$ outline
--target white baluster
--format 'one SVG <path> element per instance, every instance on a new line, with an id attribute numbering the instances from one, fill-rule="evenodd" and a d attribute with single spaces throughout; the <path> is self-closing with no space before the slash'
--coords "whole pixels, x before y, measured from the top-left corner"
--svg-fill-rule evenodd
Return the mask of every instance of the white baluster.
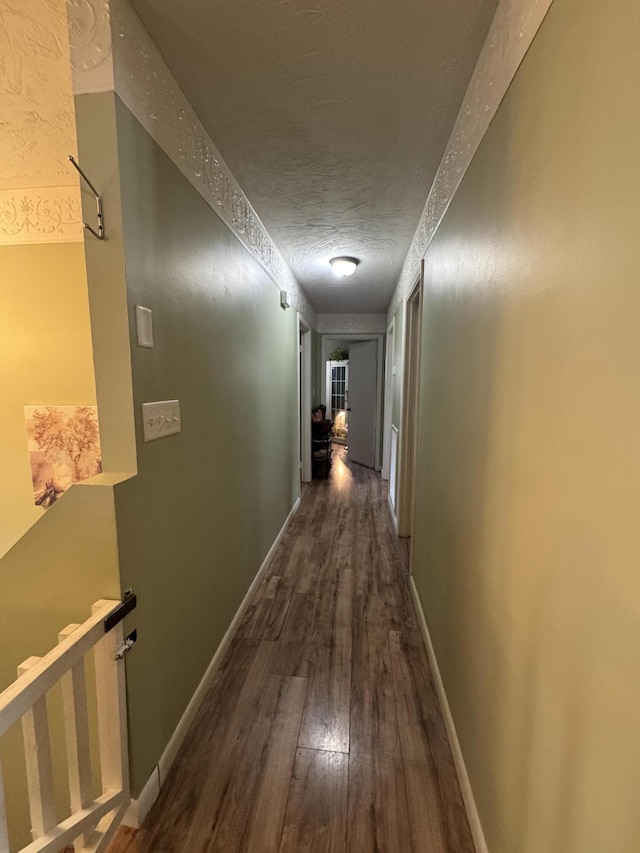
<path id="1" fill-rule="evenodd" d="M 4 795 L 2 768 L 0 764 L 0 853 L 9 853 L 9 847 L 8 832 L 6 818 L 6 809 Z"/>
<path id="2" fill-rule="evenodd" d="M 53 784 L 46 699 L 43 694 L 22 717 L 22 724 L 27 774 L 32 835 L 35 840 L 43 836 L 56 825 L 53 791 Z M 18 667 L 18 678 L 26 673 L 32 666 L 40 661 L 40 657 L 30 657 Z"/>
<path id="3" fill-rule="evenodd" d="M 92 800 L 91 772 L 86 682 L 84 660 L 80 660 L 61 680 L 65 725 L 69 782 L 70 802 L 72 814 L 84 809 Z M 60 632 L 58 639 L 62 642 L 81 626 L 72 623 Z M 80 850 L 89 842 L 89 834 L 84 835 L 84 844 L 77 842 L 76 847 Z"/>
<path id="4" fill-rule="evenodd" d="M 101 639 L 95 648 L 96 687 L 98 706 L 98 727 L 103 791 L 120 788 L 128 794 L 129 778 L 127 743 L 126 699 L 124 661 L 115 659 L 117 647 L 123 642 L 123 626 L 121 622 Z"/>

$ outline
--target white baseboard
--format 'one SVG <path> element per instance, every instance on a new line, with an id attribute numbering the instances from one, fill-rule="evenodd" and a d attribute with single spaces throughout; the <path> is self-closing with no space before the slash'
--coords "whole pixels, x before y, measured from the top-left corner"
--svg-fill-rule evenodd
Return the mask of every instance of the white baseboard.
<path id="1" fill-rule="evenodd" d="M 122 821 L 125 826 L 136 829 L 140 827 L 144 819 L 151 809 L 159 794 L 161 785 L 160 784 L 159 766 L 156 765 L 137 799 L 131 801 Z"/>
<path id="2" fill-rule="evenodd" d="M 394 505 L 390 495 L 387 495 L 388 503 L 392 519 L 392 521 L 396 535 L 398 535 L 398 523 L 397 519 Z"/>
<path id="3" fill-rule="evenodd" d="M 300 497 L 298 497 L 263 562 L 246 594 L 185 710 L 173 734 L 138 798 L 132 801 L 123 820 L 124 825 L 134 828 L 139 828 L 155 802 L 166 779 L 169 770 L 223 659 L 264 575 L 291 520 L 300 506 Z"/>
<path id="4" fill-rule="evenodd" d="M 442 711 L 468 819 L 475 846 L 476 853 L 488 853 L 487 846 L 460 744 L 451 712 L 423 609 L 420 601 L 413 577 L 410 580 L 413 599 L 415 608 L 433 675 L 435 685 Z"/>

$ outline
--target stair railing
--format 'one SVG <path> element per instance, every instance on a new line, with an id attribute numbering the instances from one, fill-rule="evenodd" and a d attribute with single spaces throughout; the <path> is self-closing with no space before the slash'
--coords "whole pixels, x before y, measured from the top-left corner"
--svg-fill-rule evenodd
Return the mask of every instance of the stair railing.
<path id="1" fill-rule="evenodd" d="M 59 635 L 59 644 L 43 657 L 31 657 L 18 666 L 18 678 L 0 696 L 0 738 L 19 720 L 22 726 L 31 826 L 32 842 L 20 849 L 19 853 L 58 853 L 68 847 L 78 853 L 103 853 L 119 824 L 130 801 L 124 664 L 123 655 L 133 642 L 131 638 L 124 639 L 122 617 L 135 606 L 135 595 L 123 601 L 101 600 L 93 604 L 91 617 L 82 624 L 70 624 Z M 46 695 L 58 682 L 62 687 L 70 815 L 58 822 L 54 803 L 54 782 Z M 94 657 L 101 792 L 97 797 L 93 788 L 85 656 L 92 652 Z M 0 764 L 0 853 L 10 853 L 4 793 L 9 783 L 3 776 Z"/>

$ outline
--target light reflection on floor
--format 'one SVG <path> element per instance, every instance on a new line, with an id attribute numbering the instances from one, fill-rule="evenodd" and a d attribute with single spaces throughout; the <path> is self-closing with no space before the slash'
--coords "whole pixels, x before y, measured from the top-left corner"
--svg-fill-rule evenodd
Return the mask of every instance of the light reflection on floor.
<path id="1" fill-rule="evenodd" d="M 348 447 L 343 445 L 336 444 L 332 444 L 332 464 L 329 477 L 338 488 L 342 489 L 349 485 L 353 479 L 353 475 L 348 465 Z"/>

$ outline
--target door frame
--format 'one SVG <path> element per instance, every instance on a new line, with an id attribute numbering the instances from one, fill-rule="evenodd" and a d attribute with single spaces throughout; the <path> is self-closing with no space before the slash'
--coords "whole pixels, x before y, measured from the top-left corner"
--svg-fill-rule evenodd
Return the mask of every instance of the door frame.
<path id="1" fill-rule="evenodd" d="M 298 384 L 299 392 L 298 408 L 299 416 L 299 434 L 300 438 L 299 445 L 300 454 L 299 461 L 301 482 L 312 482 L 311 443 L 312 376 L 311 329 L 300 315 L 298 315 L 298 340 L 299 354 L 298 358 L 299 380 Z"/>
<path id="2" fill-rule="evenodd" d="M 381 476 L 383 480 L 390 480 L 391 442 L 391 435 L 393 400 L 396 379 L 395 374 L 396 368 L 394 363 L 395 349 L 395 316 L 387 328 L 385 344 L 385 378 L 383 428 L 383 451 Z"/>
<path id="3" fill-rule="evenodd" d="M 396 514 L 398 535 L 402 537 L 411 537 L 413 533 L 415 502 L 415 479 L 417 448 L 420 366 L 423 295 L 424 259 L 421 264 L 420 275 L 405 303 L 402 412 L 400 430 L 399 462 L 397 496 L 397 510 Z"/>
<path id="4" fill-rule="evenodd" d="M 381 333 L 361 334 L 349 334 L 338 332 L 323 332 L 321 336 L 322 373 L 326 370 L 326 362 L 329 355 L 327 341 L 337 339 L 349 342 L 361 342 L 373 340 L 377 341 L 377 366 L 376 389 L 376 414 L 375 437 L 376 446 L 375 461 L 375 470 L 380 472 L 382 463 L 382 427 L 383 413 L 382 409 L 383 365 L 383 350 L 385 334 Z"/>

